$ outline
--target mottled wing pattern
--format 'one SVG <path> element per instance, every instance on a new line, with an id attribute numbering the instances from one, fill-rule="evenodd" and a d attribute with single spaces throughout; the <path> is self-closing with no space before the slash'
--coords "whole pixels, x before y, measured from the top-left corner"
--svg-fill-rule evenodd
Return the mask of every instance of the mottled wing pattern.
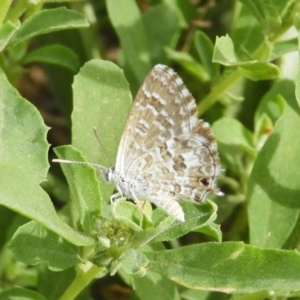
<path id="1" fill-rule="evenodd" d="M 123 172 L 128 169 L 135 160 L 159 144 L 182 134 L 188 134 L 197 123 L 197 108 L 194 100 L 192 96 L 185 87 L 180 77 L 171 69 L 163 65 L 156 65 L 145 79 L 136 97 L 131 110 L 123 133 L 119 147 L 116 164 L 116 170 Z"/>
<path id="2" fill-rule="evenodd" d="M 171 69 L 162 65 L 157 65 L 148 75 L 138 93 L 134 102 L 119 146 L 115 172 L 126 180 L 130 181 L 130 195 L 139 200 L 147 199 L 178 219 L 184 221 L 184 214 L 181 207 L 176 201 L 184 199 L 196 202 L 202 202 L 208 192 L 220 193 L 215 187 L 215 181 L 220 172 L 220 168 L 215 139 L 208 124 L 196 118 L 197 110 L 194 98 L 188 91 L 179 76 Z"/>

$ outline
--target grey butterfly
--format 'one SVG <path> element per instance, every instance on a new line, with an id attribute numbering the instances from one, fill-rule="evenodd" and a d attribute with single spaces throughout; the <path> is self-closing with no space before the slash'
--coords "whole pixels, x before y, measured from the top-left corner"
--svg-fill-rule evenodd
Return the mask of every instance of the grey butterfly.
<path id="1" fill-rule="evenodd" d="M 197 119 L 197 107 L 194 99 L 185 86 L 181 78 L 169 67 L 159 64 L 152 69 L 139 90 L 132 107 L 120 142 L 115 166 L 110 168 L 91 163 L 85 163 L 98 167 L 106 181 L 115 185 L 117 193 L 111 196 L 111 201 L 124 196 L 133 200 L 138 206 L 140 200 L 148 200 L 178 220 L 184 222 L 185 218 L 183 210 L 178 201 L 185 200 L 197 203 L 203 202 L 209 191 L 218 195 L 224 195 L 221 191 L 215 187 L 217 178 L 220 173 L 220 164 L 218 156 L 216 141 L 208 123 Z M 69 163 L 82 163 L 65 160 L 55 159 L 54 162 Z"/>

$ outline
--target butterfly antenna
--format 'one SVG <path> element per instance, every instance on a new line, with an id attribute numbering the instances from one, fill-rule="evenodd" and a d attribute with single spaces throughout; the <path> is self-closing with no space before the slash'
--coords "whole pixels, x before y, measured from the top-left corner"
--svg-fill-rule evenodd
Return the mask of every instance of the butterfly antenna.
<path id="1" fill-rule="evenodd" d="M 96 127 L 93 128 L 94 132 L 94 133 L 100 145 L 103 150 L 106 157 L 109 162 L 110 166 L 114 165 L 113 164 L 109 155 L 106 148 L 105 147 L 101 141 L 98 135 Z"/>
<path id="2" fill-rule="evenodd" d="M 76 164 L 89 165 L 99 169 L 105 172 L 107 169 L 107 168 L 101 165 L 94 163 L 78 161 L 67 160 L 63 159 L 52 159 L 52 162 L 59 163 L 72 164 Z"/>

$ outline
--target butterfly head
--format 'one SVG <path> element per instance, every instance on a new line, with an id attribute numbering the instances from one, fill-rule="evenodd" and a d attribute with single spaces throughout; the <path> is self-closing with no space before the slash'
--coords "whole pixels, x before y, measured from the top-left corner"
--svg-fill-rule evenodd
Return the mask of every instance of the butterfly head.
<path id="1" fill-rule="evenodd" d="M 108 169 L 107 169 L 103 172 L 102 173 L 105 180 L 110 183 L 114 182 L 115 171 L 115 167 L 113 167 Z"/>

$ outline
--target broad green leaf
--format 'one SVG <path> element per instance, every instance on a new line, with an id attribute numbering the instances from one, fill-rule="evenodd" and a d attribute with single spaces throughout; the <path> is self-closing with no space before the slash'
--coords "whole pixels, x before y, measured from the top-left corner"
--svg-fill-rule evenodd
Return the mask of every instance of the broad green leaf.
<path id="1" fill-rule="evenodd" d="M 118 146 L 132 102 L 129 87 L 122 70 L 110 62 L 99 60 L 92 60 L 84 65 L 75 77 L 73 87 L 73 93 L 74 97 L 73 101 L 72 126 L 72 145 L 81 152 L 88 162 L 97 163 L 107 167 L 112 167 L 115 162 Z M 113 191 L 114 187 L 101 180 L 100 184 L 102 196 L 104 201 L 108 201 Z M 95 126 L 99 141 L 95 136 L 93 129 Z"/>
<path id="2" fill-rule="evenodd" d="M 0 163 L 16 166 L 26 171 L 32 179 L 35 179 L 37 184 L 46 179 L 49 164 L 47 159 L 48 149 L 48 144 L 46 140 L 47 128 L 44 124 L 42 118 L 36 108 L 30 103 L 19 95 L 17 91 L 8 81 L 2 69 L 0 69 L 0 81 L 1 85 L 0 92 Z M 2 176 L 6 175 L 2 171 Z"/>
<path id="3" fill-rule="evenodd" d="M 147 37 L 141 14 L 134 0 L 118 0 L 118 5 L 112 1 L 106 1 L 106 5 L 109 17 L 112 24 L 117 33 L 123 51 L 126 59 L 135 75 L 137 79 L 141 84 L 151 67 L 149 48 Z"/>
<path id="4" fill-rule="evenodd" d="M 166 4 L 168 6 L 175 10 L 179 20 L 180 27 L 183 28 L 187 28 L 188 24 L 186 23 L 188 22 L 187 17 L 185 14 L 186 10 L 190 11 L 193 10 L 192 5 L 192 3 L 186 2 L 180 2 L 176 0 L 163 0 L 162 2 Z M 184 8 L 186 9 L 183 9 Z"/>
<path id="5" fill-rule="evenodd" d="M 95 218 L 100 215 L 102 201 L 99 187 L 99 183 L 96 177 L 96 172 L 95 168 L 87 165 L 79 164 L 66 164 L 62 163 L 61 166 L 67 179 L 70 191 L 71 201 L 71 207 L 72 219 L 74 226 L 81 224 L 77 229 L 82 230 L 89 235 L 95 228 Z M 70 146 L 64 146 L 62 147 L 55 148 L 55 152 L 59 158 L 80 162 L 84 162 L 84 159 L 80 153 Z"/>
<path id="6" fill-rule="evenodd" d="M 78 248 L 62 239 L 57 235 L 41 226 L 35 222 L 32 221 L 18 228 L 9 245 L 10 249 L 15 253 L 17 259 L 28 265 L 35 265 L 41 263 L 46 263 L 49 268 L 54 271 L 60 271 L 72 267 L 81 261 L 78 252 Z M 28 247 L 28 245 L 34 245 L 34 247 Z"/>
<path id="7" fill-rule="evenodd" d="M 42 119 L 37 110 L 28 102 L 20 96 L 7 80 L 3 72 L 0 69 L 0 79 L 1 83 L 0 96 L 1 132 L 0 154 L 1 160 L 0 191 L 1 195 L 0 200 L 1 204 L 39 223 L 77 245 L 87 245 L 93 243 L 92 239 L 74 231 L 59 219 L 47 194 L 43 191 L 39 185 L 41 181 L 45 180 L 48 169 L 48 162 L 47 158 L 48 146 L 46 139 L 47 128 L 43 123 Z"/>
<path id="8" fill-rule="evenodd" d="M 80 64 L 79 59 L 76 53 L 69 48 L 62 45 L 54 44 L 55 45 L 50 45 L 39 48 L 29 53 L 24 56 L 21 62 L 22 64 L 37 63 L 44 63 L 57 65 L 63 67 L 70 69 L 73 73 L 77 73 L 79 69 Z"/>
<path id="9" fill-rule="evenodd" d="M 299 139 L 300 117 L 299 107 L 296 102 L 292 84 L 285 80 L 281 85 L 280 92 L 287 102 L 283 115 L 278 119 L 272 132 L 258 155 L 253 167 L 248 186 L 248 196 L 249 202 L 248 211 L 250 231 L 250 243 L 264 247 L 281 248 L 293 230 L 295 226 L 299 226 L 297 221 L 299 216 L 300 200 L 299 186 L 300 178 L 299 163 L 300 165 L 300 148 Z"/>
<path id="10" fill-rule="evenodd" d="M 23 288 L 24 287 L 13 287 L 4 290 L 0 292 L 0 299 L 3 300 L 46 300 L 46 298 L 40 294 L 32 290 Z"/>
<path id="11" fill-rule="evenodd" d="M 129 274 L 142 277 L 146 274 L 146 269 L 145 267 L 147 266 L 148 262 L 147 258 L 141 253 L 138 252 L 133 249 L 128 249 L 124 254 L 122 257 L 122 270 L 123 270 L 128 274 Z"/>
<path id="12" fill-rule="evenodd" d="M 212 223 L 216 219 L 217 215 L 217 206 L 212 202 L 208 201 L 200 205 L 195 204 L 188 202 L 183 201 L 180 203 L 184 211 L 185 217 L 185 222 L 181 222 L 176 220 L 165 230 L 155 237 L 153 242 L 164 241 L 168 241 L 179 237 L 193 230 L 196 230 L 202 227 L 204 227 Z M 164 216 L 165 219 L 167 214 L 160 210 L 155 210 L 153 216 L 154 221 L 159 220 Z"/>
<path id="13" fill-rule="evenodd" d="M 233 145 L 243 147 L 243 149 L 252 155 L 255 155 L 255 149 L 253 148 L 252 133 L 247 129 L 238 121 L 234 119 L 224 117 L 215 122 L 212 127 L 213 131 L 215 134 L 218 141 L 226 145 Z"/>
<path id="14" fill-rule="evenodd" d="M 89 25 L 87 21 L 83 15 L 71 10 L 61 7 L 59 8 L 51 9 L 44 9 L 36 13 L 27 19 L 22 24 L 20 28 L 13 36 L 9 41 L 8 46 L 14 46 L 19 43 L 35 36 L 52 32 L 69 29 L 80 28 L 88 27 Z"/>
<path id="15" fill-rule="evenodd" d="M 214 78 L 218 76 L 220 72 L 220 65 L 212 62 L 213 54 L 213 44 L 209 37 L 203 32 L 201 31 L 197 31 L 194 36 L 194 42 L 197 53 L 200 59 L 204 66 L 207 73 L 209 74 L 210 78 Z"/>
<path id="16" fill-rule="evenodd" d="M 154 252 L 143 252 L 143 254 L 148 260 L 148 264 L 145 268 L 165 276 L 181 285 L 194 289 L 210 290 L 234 294 L 251 293 L 262 291 L 273 291 L 279 294 L 284 294 L 292 290 L 300 290 L 300 285 L 298 273 L 300 266 L 300 254 L 294 251 L 269 249 L 262 249 L 239 242 L 227 242 L 225 243 L 206 243 L 187 246 L 171 250 L 166 250 Z"/>
<path id="17" fill-rule="evenodd" d="M 14 33 L 18 30 L 20 26 L 20 22 L 19 21 L 15 24 L 8 20 L 8 21 L 4 23 L 0 29 L 0 53 L 5 48 L 9 41 L 12 37 Z"/>
<path id="18" fill-rule="evenodd" d="M 202 81 L 207 81 L 209 80 L 209 76 L 208 74 L 202 65 L 195 60 L 190 54 L 183 52 L 179 52 L 169 48 L 165 47 L 165 50 L 169 59 L 176 62 L 189 72 L 194 75 Z"/>
<path id="19" fill-rule="evenodd" d="M 44 227 L 54 232 L 76 246 L 85 246 L 93 244 L 94 240 L 90 237 L 76 231 L 63 222 L 57 215 L 53 205 L 49 197 L 39 185 L 33 177 L 29 176 L 30 173 L 13 165 L 5 164 L 1 163 L 0 188 L 0 205 L 3 205 L 12 210 L 35 221 Z"/>
<path id="20" fill-rule="evenodd" d="M 133 281 L 135 293 L 139 296 L 140 299 L 149 300 L 155 299 L 158 300 L 167 300 L 165 299 L 179 300 L 181 299 L 178 291 L 178 287 L 176 283 L 165 277 L 157 273 L 148 270 L 145 276 L 141 278 L 142 277 L 134 276 Z"/>
<path id="21" fill-rule="evenodd" d="M 176 44 L 178 41 L 181 28 L 180 29 L 179 19 L 178 15 L 173 7 L 163 3 L 154 6 L 150 9 L 145 11 L 142 16 L 146 31 L 149 49 L 151 60 L 153 64 L 162 63 L 167 63 L 164 47 L 175 48 Z M 160 22 L 156 22 L 159 18 Z"/>
<path id="22" fill-rule="evenodd" d="M 239 64 L 240 60 L 235 52 L 234 45 L 231 39 L 228 35 L 221 37 L 217 37 L 216 40 L 213 55 L 213 62 L 215 63 L 219 63 L 226 66 L 235 66 Z"/>
<path id="23" fill-rule="evenodd" d="M 275 65 L 271 63 L 263 62 L 254 62 L 256 63 L 243 64 L 239 66 L 239 70 L 240 72 L 244 77 L 254 81 L 263 80 L 269 80 L 278 78 L 280 74 L 280 69 Z"/>

